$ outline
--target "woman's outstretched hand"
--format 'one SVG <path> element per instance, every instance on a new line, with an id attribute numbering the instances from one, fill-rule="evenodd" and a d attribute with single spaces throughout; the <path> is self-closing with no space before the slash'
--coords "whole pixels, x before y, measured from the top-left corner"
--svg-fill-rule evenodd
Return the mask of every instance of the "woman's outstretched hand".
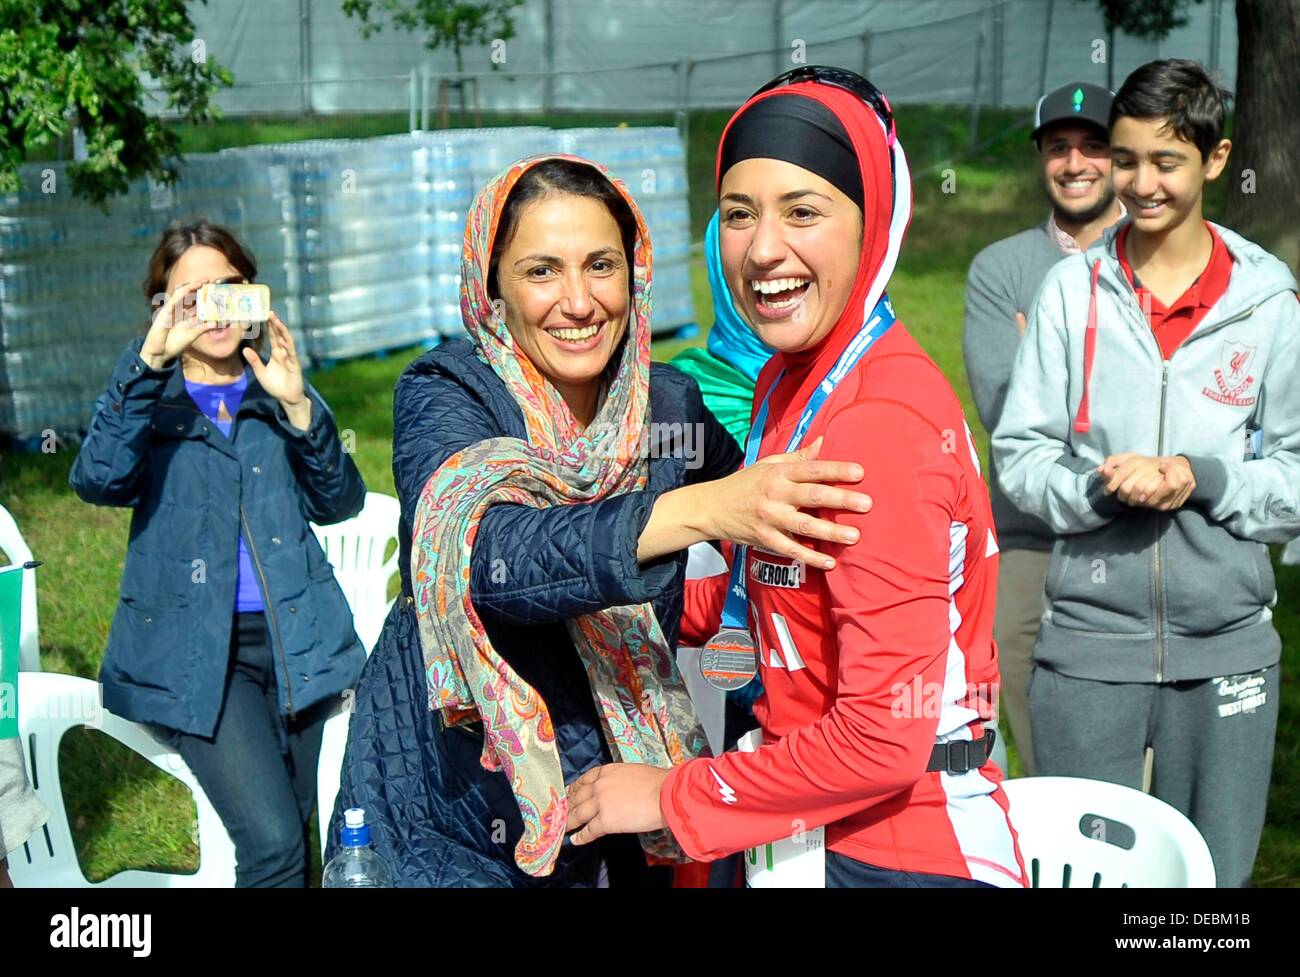
<path id="1" fill-rule="evenodd" d="M 861 464 L 819 459 L 822 437 L 794 452 L 769 456 L 708 486 L 716 493 L 710 511 L 714 539 L 726 539 L 828 569 L 833 568 L 835 560 L 800 543 L 794 536 L 849 545 L 858 540 L 859 531 L 812 515 L 802 510 L 825 508 L 867 513 L 873 504 L 870 495 L 826 483 L 856 484 L 865 476 Z"/>
<path id="2" fill-rule="evenodd" d="M 729 540 L 831 570 L 835 561 L 796 540 L 795 536 L 850 545 L 858 540 L 858 531 L 812 515 L 801 510 L 822 508 L 868 513 L 873 505 L 870 496 L 854 490 L 835 487 L 835 483 L 855 484 L 865 476 L 861 464 L 819 459 L 822 437 L 811 444 L 794 452 L 769 456 L 722 479 L 669 491 L 657 499 L 650 518 L 638 539 L 637 559 L 643 563 L 707 540 Z"/>

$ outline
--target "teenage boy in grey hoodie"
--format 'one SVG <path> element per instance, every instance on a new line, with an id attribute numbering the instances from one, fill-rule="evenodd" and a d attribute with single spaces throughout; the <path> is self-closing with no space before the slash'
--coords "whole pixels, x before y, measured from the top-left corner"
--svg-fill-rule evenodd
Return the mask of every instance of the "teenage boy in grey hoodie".
<path id="1" fill-rule="evenodd" d="M 1140 66 L 1115 96 L 1110 117 L 1112 181 L 1130 216 L 1091 248 L 1052 267 L 1035 302 L 991 448 L 1011 500 L 1061 534 L 1053 549 L 1029 695 L 1038 773 L 1102 779 L 1148 790 L 1189 816 L 1208 842 L 1221 886 L 1248 884 L 1264 820 L 1278 709 L 1280 640 L 1271 620 L 1277 592 L 1265 543 L 1284 542 L 1300 532 L 1300 317 L 1294 278 L 1282 262 L 1237 234 L 1202 219 L 1202 188 L 1226 166 L 1231 144 L 1222 137 L 1226 96 L 1194 61 L 1167 60 Z"/>
<path id="2" fill-rule="evenodd" d="M 971 264 L 965 298 L 963 345 L 965 365 L 981 421 L 990 435 L 998 424 L 1030 304 L 1049 269 L 1068 254 L 1077 254 L 1097 240 L 1105 229 L 1124 215 L 1111 186 L 1107 125 L 1113 93 L 1086 82 L 1073 82 L 1045 94 L 1037 103 L 1030 137 L 1038 148 L 1046 194 L 1052 210 L 1045 222 L 983 248 Z M 1001 707 L 1009 722 L 1025 773 L 1035 773 L 1027 694 L 1034 643 L 1044 608 L 1043 588 L 1055 533 L 1039 518 L 1023 513 L 1008 499 L 998 481 L 996 465 L 990 465 L 989 489 L 1000 549 L 995 631 L 1001 677 Z"/>

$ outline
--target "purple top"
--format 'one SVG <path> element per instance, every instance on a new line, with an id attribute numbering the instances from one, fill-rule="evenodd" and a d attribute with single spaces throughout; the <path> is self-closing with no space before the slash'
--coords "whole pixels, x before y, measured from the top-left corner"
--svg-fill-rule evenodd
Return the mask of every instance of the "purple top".
<path id="1" fill-rule="evenodd" d="M 226 437 L 230 436 L 234 418 L 246 390 L 248 382 L 247 372 L 232 384 L 204 384 L 185 380 L 186 389 L 198 407 L 218 428 Z M 235 611 L 240 612 L 263 612 L 265 607 L 251 556 L 241 532 L 238 542 L 238 555 Z M 223 419 L 221 408 L 224 401 L 225 415 Z"/>

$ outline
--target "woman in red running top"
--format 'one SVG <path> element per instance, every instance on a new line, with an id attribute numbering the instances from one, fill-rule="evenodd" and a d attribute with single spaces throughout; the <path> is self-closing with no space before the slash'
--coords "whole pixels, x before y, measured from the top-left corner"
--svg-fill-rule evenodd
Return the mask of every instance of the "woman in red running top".
<path id="1" fill-rule="evenodd" d="M 998 767 L 987 759 L 999 673 L 992 633 L 998 553 L 986 488 L 959 401 L 940 371 L 894 315 L 885 292 L 911 213 L 910 176 L 887 101 L 867 80 L 842 69 L 806 67 L 785 74 L 756 93 L 731 119 L 721 139 L 717 166 L 723 269 L 737 309 L 776 354 L 758 378 L 748 461 L 822 440 L 821 454 L 862 464 L 875 503 L 871 516 L 836 510 L 824 517 L 859 531 L 857 543 L 820 544 L 821 565 L 776 552 L 738 551 L 739 572 L 688 583 L 683 640 L 703 643 L 725 623 L 749 625 L 764 691 L 754 707 L 762 739 L 756 750 L 694 760 L 671 771 L 643 765 L 609 764 L 591 770 L 568 789 L 574 844 L 586 844 L 607 833 L 669 829 L 689 856 L 705 861 L 777 841 L 823 838 L 825 886 L 1024 886 L 1024 875 Z M 777 864 L 789 857 L 789 843 L 775 846 Z"/>

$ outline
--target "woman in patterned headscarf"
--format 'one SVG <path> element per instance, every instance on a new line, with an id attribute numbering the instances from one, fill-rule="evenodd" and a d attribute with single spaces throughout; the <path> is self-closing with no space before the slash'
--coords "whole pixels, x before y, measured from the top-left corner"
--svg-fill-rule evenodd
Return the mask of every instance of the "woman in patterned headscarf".
<path id="1" fill-rule="evenodd" d="M 395 397 L 394 473 L 402 503 L 402 591 L 357 690 L 336 816 L 346 807 L 364 807 L 378 851 L 391 862 L 399 885 L 593 885 L 606 868 L 612 883 L 644 881 L 646 861 L 633 840 L 580 850 L 564 843 L 565 786 L 585 770 L 611 760 L 671 767 L 697 754 L 704 744 L 674 662 L 686 547 L 704 539 L 728 538 L 819 558 L 789 534 L 841 539 L 833 524 L 798 510 L 800 505 L 869 505 L 860 494 L 818 483 L 856 481 L 851 467 L 794 455 L 739 473 L 740 450 L 703 405 L 697 385 L 670 367 L 649 364 L 651 247 L 640 212 L 622 184 L 593 163 L 567 156 L 540 156 L 518 162 L 481 191 L 467 223 L 462 266 L 462 311 L 468 338 L 450 342 L 416 360 L 400 378 Z M 666 831 L 639 839 L 652 862 L 681 858 Z"/>

